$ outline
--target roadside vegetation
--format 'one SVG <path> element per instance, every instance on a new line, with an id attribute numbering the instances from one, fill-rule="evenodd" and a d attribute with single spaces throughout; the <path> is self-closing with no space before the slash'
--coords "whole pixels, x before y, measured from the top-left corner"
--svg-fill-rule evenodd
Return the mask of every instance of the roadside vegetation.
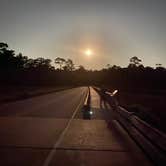
<path id="1" fill-rule="evenodd" d="M 14 86 L 10 85 L 12 86 L 1 86 L 0 91 L 0 105 L 6 103 L 15 101 L 29 98 L 37 96 L 46 94 L 60 91 L 65 90 L 73 87 L 71 86 L 40 86 Z"/>
<path id="2" fill-rule="evenodd" d="M 157 92 L 153 93 L 147 92 L 149 93 L 141 92 L 137 93 L 125 92 L 121 92 L 119 96 L 119 99 L 120 105 L 127 109 L 128 111 L 133 112 L 139 117 L 144 120 L 146 121 L 153 126 L 165 132 L 166 132 L 166 127 L 165 129 L 166 123 L 166 106 L 165 102 L 166 98 L 166 92 L 164 92 L 161 94 L 160 92 L 156 93 Z"/>

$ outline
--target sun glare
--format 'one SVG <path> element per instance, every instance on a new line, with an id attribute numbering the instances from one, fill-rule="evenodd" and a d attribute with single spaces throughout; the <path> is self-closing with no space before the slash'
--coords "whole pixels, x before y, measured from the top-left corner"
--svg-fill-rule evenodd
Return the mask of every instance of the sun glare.
<path id="1" fill-rule="evenodd" d="M 92 50 L 91 49 L 87 49 L 86 51 L 85 49 L 85 55 L 90 56 L 93 54 Z"/>

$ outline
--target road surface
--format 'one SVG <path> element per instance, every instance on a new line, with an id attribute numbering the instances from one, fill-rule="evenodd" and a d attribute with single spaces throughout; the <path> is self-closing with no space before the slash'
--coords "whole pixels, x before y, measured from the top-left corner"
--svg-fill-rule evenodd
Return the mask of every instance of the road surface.
<path id="1" fill-rule="evenodd" d="M 86 87 L 81 87 L 41 96 L 6 104 L 0 107 L 0 165 L 9 166 L 49 166 L 47 165 L 56 166 L 64 166 L 68 165 L 77 166 L 107 166 L 136 165 L 151 166 L 150 162 L 143 153 L 131 139 L 115 119 L 115 118 L 110 112 L 107 104 L 103 102 L 95 91 L 90 87 L 91 97 L 91 108 L 92 114 L 91 120 L 86 120 L 82 118 L 82 106 L 88 90 Z M 111 119 L 111 125 L 107 125 Z"/>

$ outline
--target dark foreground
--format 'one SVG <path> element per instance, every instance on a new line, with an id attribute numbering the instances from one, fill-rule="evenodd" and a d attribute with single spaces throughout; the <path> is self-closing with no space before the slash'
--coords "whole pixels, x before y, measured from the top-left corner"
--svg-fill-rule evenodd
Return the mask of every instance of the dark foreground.
<path id="1" fill-rule="evenodd" d="M 86 120 L 82 118 L 82 113 L 81 109 L 83 105 L 88 89 L 87 87 L 82 87 L 64 91 L 15 102 L 1 106 L 0 111 L 0 165 L 7 166 L 41 166 L 54 165 L 91 166 L 95 165 L 100 166 L 117 166 L 126 165 L 130 166 L 137 165 L 150 166 L 151 164 L 147 158 L 125 131 L 114 118 L 114 117 L 108 110 L 108 105 L 104 104 L 96 92 L 91 87 L 91 110 L 93 113 L 90 120 Z M 107 124 L 111 119 L 111 123 Z"/>

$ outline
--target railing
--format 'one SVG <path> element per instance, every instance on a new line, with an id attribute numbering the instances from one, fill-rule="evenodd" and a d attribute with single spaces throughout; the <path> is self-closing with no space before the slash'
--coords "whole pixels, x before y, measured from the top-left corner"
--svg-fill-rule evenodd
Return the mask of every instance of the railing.
<path id="1" fill-rule="evenodd" d="M 129 112 L 125 109 L 119 106 L 117 101 L 114 97 L 114 95 L 110 95 L 112 94 L 106 92 L 102 92 L 100 89 L 95 87 L 94 89 L 107 101 L 116 115 L 116 117 L 120 124 L 125 128 L 128 133 L 136 142 L 150 158 L 154 163 L 156 165 L 161 166 L 165 166 L 166 164 L 166 134 L 153 127 L 144 121 L 142 120 L 133 113 L 131 112 Z"/>

